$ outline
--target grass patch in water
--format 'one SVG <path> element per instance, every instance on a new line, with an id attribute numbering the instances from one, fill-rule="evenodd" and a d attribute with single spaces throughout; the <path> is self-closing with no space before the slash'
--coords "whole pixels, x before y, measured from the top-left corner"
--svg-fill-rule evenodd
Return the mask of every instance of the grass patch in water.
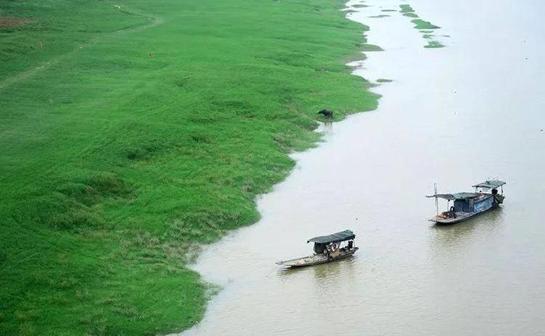
<path id="1" fill-rule="evenodd" d="M 400 7 L 400 12 L 407 17 L 414 18 L 410 21 L 414 24 L 414 28 L 420 31 L 424 39 L 429 40 L 436 36 L 432 34 L 436 29 L 440 29 L 440 27 L 435 25 L 428 21 L 419 18 L 414 9 L 408 4 L 402 4 L 398 7 Z M 445 46 L 438 41 L 433 40 L 428 42 L 425 48 L 438 48 Z"/>
<path id="2" fill-rule="evenodd" d="M 370 18 L 379 18 L 390 17 L 390 15 L 382 14 L 381 15 L 367 16 Z"/>
<path id="3" fill-rule="evenodd" d="M 400 13 L 402 13 L 402 15 L 413 18 L 417 18 L 418 16 L 410 5 L 406 4 L 401 4 L 400 7 Z"/>
<path id="4" fill-rule="evenodd" d="M 109 1 L 49 0 L 45 1 L 1 1 L 0 11 L 4 16 L 33 18 L 20 26 L 0 27 L 0 182 L 0 215 L 2 219 L 0 234 L 0 330 L 7 335 L 140 335 L 161 334 L 190 327 L 202 317 L 207 298 L 207 286 L 185 265 L 197 243 L 213 242 L 232 229 L 253 223 L 260 217 L 255 208 L 255 195 L 265 192 L 287 175 L 295 163 L 286 155 L 292 150 L 309 148 L 316 140 L 316 111 L 323 108 L 334 109 L 337 120 L 351 112 L 375 109 L 378 97 L 366 90 L 370 84 L 350 74 L 344 63 L 361 54 L 363 26 L 345 19 L 340 11 L 345 1 L 305 0 L 296 2 L 237 0 L 182 2 L 175 0 L 156 2 L 141 0 Z"/>
<path id="5" fill-rule="evenodd" d="M 408 4 L 401 4 L 400 6 L 399 4 L 400 10 L 400 12 L 403 14 L 407 13 L 411 13 L 415 12 L 413 8 Z"/>
<path id="6" fill-rule="evenodd" d="M 419 30 L 430 30 L 439 29 L 440 27 L 433 24 L 431 22 L 420 19 L 415 19 L 410 21 L 416 25 L 413 27 Z"/>
<path id="7" fill-rule="evenodd" d="M 425 47 L 426 48 L 441 48 L 445 46 L 440 42 L 435 40 L 430 40 Z"/>
<path id="8" fill-rule="evenodd" d="M 367 44 L 367 43 L 362 45 L 361 50 L 365 52 L 370 52 L 381 51 L 385 51 L 380 46 L 372 44 Z"/>

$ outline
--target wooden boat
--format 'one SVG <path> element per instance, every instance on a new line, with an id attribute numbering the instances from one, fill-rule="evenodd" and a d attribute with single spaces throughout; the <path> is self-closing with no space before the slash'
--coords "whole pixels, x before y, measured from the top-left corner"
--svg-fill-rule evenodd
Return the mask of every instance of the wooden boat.
<path id="1" fill-rule="evenodd" d="M 276 264 L 287 267 L 300 267 L 316 265 L 338 260 L 352 256 L 359 248 L 354 245 L 355 234 L 351 230 L 347 230 L 328 235 L 315 237 L 307 240 L 307 243 L 312 242 L 314 243 L 314 255 L 282 261 L 277 262 Z M 345 244 L 342 242 L 348 242 Z"/>
<path id="2" fill-rule="evenodd" d="M 425 196 L 429 198 L 435 198 L 436 204 L 436 210 L 437 214 L 429 220 L 439 225 L 454 224 L 466 220 L 490 210 L 496 209 L 502 204 L 505 197 L 503 194 L 503 186 L 507 183 L 497 180 L 490 180 L 474 185 L 475 192 L 462 192 L 450 194 L 438 194 L 435 187 L 435 195 Z M 438 198 L 447 200 L 447 206 L 448 210 L 443 212 L 439 213 L 438 208 Z M 497 191 L 499 187 L 500 192 Z M 452 206 L 450 205 L 452 200 Z"/>

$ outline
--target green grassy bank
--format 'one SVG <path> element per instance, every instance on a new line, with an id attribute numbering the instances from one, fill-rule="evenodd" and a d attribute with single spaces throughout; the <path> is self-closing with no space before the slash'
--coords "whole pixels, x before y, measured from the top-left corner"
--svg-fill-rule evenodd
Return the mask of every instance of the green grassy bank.
<path id="1" fill-rule="evenodd" d="M 304 149 L 316 141 L 316 111 L 324 107 L 335 110 L 339 119 L 346 113 L 374 109 L 378 97 L 366 91 L 368 84 L 349 74 L 344 62 L 357 56 L 362 47 L 362 27 L 343 18 L 340 0 L 204 0 L 200 1 L 94 0 L 1 0 L 0 5 L 0 305 L 0 335 L 145 335 L 185 329 L 201 318 L 206 302 L 206 289 L 199 276 L 185 266 L 196 244 L 214 242 L 228 230 L 256 222 L 259 216 L 255 208 L 254 197 L 285 177 L 294 164 L 287 155 L 290 150 Z"/>

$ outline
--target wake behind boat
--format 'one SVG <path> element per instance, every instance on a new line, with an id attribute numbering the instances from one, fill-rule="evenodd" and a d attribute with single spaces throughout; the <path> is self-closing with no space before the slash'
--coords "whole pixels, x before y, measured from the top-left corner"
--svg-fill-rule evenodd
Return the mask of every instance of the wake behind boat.
<path id="1" fill-rule="evenodd" d="M 452 224 L 460 222 L 490 210 L 496 209 L 502 204 L 505 197 L 503 194 L 503 186 L 506 182 L 498 180 L 490 180 L 474 185 L 475 192 L 462 192 L 450 194 L 438 194 L 436 188 L 434 195 L 425 196 L 431 198 L 435 198 L 436 202 L 436 208 L 437 214 L 429 220 L 439 225 L 444 224 Z M 439 213 L 438 208 L 438 197 L 447 200 L 447 208 L 450 210 Z M 450 207 L 450 201 L 453 201 L 453 205 Z M 499 187 L 500 192 L 497 191 Z"/>
<path id="2" fill-rule="evenodd" d="M 276 264 L 287 267 L 300 267 L 316 265 L 338 260 L 352 256 L 359 248 L 354 245 L 355 234 L 351 230 L 347 230 L 328 235 L 315 237 L 308 240 L 307 243 L 314 242 L 314 255 L 282 261 L 277 262 Z M 343 247 L 342 243 L 346 241 L 347 242 Z"/>

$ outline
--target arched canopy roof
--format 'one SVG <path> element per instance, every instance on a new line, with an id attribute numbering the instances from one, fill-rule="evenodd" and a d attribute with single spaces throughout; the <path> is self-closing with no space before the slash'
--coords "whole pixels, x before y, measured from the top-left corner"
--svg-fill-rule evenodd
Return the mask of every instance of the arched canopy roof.
<path id="1" fill-rule="evenodd" d="M 332 234 L 324 236 L 320 236 L 312 238 L 307 241 L 307 243 L 312 242 L 323 244 L 334 243 L 349 240 L 351 240 L 355 238 L 355 234 L 350 230 L 346 230 Z"/>

